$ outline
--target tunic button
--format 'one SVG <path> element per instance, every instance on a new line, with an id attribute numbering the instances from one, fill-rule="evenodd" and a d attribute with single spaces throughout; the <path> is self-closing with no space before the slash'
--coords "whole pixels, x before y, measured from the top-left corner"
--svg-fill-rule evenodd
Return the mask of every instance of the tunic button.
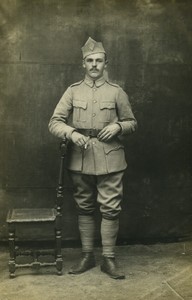
<path id="1" fill-rule="evenodd" d="M 95 117 L 96 115 L 97 114 L 93 113 L 92 116 Z"/>
<path id="2" fill-rule="evenodd" d="M 95 100 L 92 102 L 97 103 L 97 101 Z"/>
<path id="3" fill-rule="evenodd" d="M 95 88 L 93 88 L 93 91 L 97 91 L 97 89 Z"/>
<path id="4" fill-rule="evenodd" d="M 96 142 L 92 142 L 93 146 L 95 143 Z"/>

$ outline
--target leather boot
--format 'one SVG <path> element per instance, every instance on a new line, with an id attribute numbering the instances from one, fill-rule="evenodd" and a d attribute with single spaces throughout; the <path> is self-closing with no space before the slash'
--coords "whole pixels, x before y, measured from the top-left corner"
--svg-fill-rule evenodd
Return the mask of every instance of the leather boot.
<path id="1" fill-rule="evenodd" d="M 115 258 L 107 257 L 103 256 L 103 260 L 101 266 L 101 271 L 109 275 L 111 278 L 116 279 L 125 279 L 125 277 L 124 273 L 121 272 L 118 267 L 117 267 Z"/>
<path id="2" fill-rule="evenodd" d="M 69 274 L 80 274 L 87 271 L 92 268 L 96 266 L 94 254 L 91 252 L 86 252 L 88 253 L 84 253 L 83 252 L 82 257 L 79 263 L 73 266 L 69 272 Z"/>

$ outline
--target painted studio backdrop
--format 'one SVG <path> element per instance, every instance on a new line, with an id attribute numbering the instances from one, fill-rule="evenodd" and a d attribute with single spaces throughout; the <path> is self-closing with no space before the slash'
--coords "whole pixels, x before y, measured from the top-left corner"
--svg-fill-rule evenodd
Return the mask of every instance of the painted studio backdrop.
<path id="1" fill-rule="evenodd" d="M 158 241 L 190 239 L 192 235 L 192 166 L 191 162 L 192 144 L 191 133 L 192 129 L 192 5 L 191 1 L 169 0 L 165 1 L 151 0 L 100 0 L 96 1 L 86 0 L 0 0 L 0 33 L 1 37 L 0 50 L 0 134 L 0 241 L 7 240 L 6 214 L 11 207 L 50 207 L 54 205 L 58 175 L 60 153 L 58 140 L 49 133 L 47 125 L 55 107 L 66 88 L 71 84 L 82 79 L 84 74 L 81 64 L 81 47 L 89 36 L 103 43 L 109 57 L 108 76 L 111 81 L 120 85 L 128 94 L 135 115 L 138 121 L 138 131 L 127 139 L 125 143 L 128 166 L 124 179 L 124 197 L 122 208 L 119 241 Z M 63 240 L 78 241 L 77 218 L 75 207 L 72 197 L 72 187 L 66 173 L 65 180 L 65 194 L 63 206 Z M 49 234 L 37 228 L 34 237 L 49 239 Z"/>

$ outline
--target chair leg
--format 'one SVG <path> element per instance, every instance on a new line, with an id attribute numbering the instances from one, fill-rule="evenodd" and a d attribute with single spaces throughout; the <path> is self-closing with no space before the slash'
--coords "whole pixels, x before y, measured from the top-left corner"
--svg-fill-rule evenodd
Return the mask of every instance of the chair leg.
<path id="1" fill-rule="evenodd" d="M 55 231 L 56 243 L 56 265 L 57 273 L 58 275 L 62 275 L 63 261 L 61 250 L 61 245 L 62 239 L 61 230 L 56 229 Z"/>
<path id="2" fill-rule="evenodd" d="M 10 229 L 9 232 L 9 249 L 10 255 L 9 264 L 9 268 L 10 278 L 15 278 L 16 263 L 15 260 L 16 255 L 15 254 L 15 231 L 14 229 Z"/>

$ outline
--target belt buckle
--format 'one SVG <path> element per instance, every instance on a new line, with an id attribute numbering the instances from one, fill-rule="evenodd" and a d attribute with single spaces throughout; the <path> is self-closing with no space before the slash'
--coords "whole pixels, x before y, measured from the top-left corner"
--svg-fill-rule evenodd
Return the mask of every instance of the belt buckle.
<path id="1" fill-rule="evenodd" d="M 95 129 L 89 129 L 88 131 L 88 135 L 91 137 L 96 137 L 97 135 L 97 130 Z"/>
<path id="2" fill-rule="evenodd" d="M 92 137 L 93 135 L 93 131 L 94 130 L 90 129 L 88 131 L 88 136 Z"/>
<path id="3" fill-rule="evenodd" d="M 92 129 L 92 133 L 93 137 L 96 137 L 97 135 L 96 129 Z"/>

